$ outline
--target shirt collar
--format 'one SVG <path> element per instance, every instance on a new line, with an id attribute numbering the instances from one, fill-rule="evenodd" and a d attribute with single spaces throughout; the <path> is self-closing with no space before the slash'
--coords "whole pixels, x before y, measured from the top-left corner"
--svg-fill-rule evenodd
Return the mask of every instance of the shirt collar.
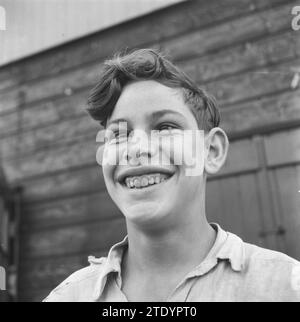
<path id="1" fill-rule="evenodd" d="M 245 252 L 245 248 L 243 240 L 236 235 L 232 233 L 223 231 L 218 225 L 218 227 L 222 233 L 227 235 L 227 238 L 225 242 L 220 249 L 217 254 L 217 258 L 221 260 L 228 260 L 230 263 L 233 270 L 238 272 L 243 270 L 245 266 L 246 256 Z"/>
<path id="2" fill-rule="evenodd" d="M 91 264 L 102 264 L 104 265 L 101 270 L 100 274 L 95 285 L 93 296 L 94 301 L 97 301 L 100 297 L 104 289 L 107 279 L 108 274 L 114 272 L 118 272 L 118 278 L 121 279 L 121 265 L 122 257 L 128 243 L 128 234 L 121 242 L 119 242 L 112 246 L 108 254 L 107 258 L 96 258 L 92 256 L 89 257 L 88 260 Z"/>
<path id="3" fill-rule="evenodd" d="M 216 223 L 209 224 L 214 228 L 217 234 L 216 239 L 213 246 L 204 260 L 192 271 L 185 277 L 188 278 L 203 275 L 209 272 L 212 268 L 218 264 L 218 260 L 227 260 L 230 264 L 232 269 L 237 272 L 242 271 L 245 263 L 245 253 L 243 241 L 237 236 L 231 233 L 226 232 Z M 124 251 L 125 251 L 128 245 L 128 234 L 124 239 L 111 247 L 108 254 L 107 258 L 103 260 L 103 258 L 99 259 L 92 257 L 88 258 L 91 264 L 103 263 L 104 265 L 95 287 L 93 296 L 94 300 L 98 300 L 104 289 L 107 279 L 108 274 L 114 272 L 118 273 L 118 277 L 121 281 L 121 263 Z"/>

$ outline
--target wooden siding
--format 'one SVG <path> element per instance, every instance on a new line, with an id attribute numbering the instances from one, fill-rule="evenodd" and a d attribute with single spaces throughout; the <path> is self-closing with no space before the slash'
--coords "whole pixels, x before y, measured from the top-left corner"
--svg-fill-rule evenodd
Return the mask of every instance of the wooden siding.
<path id="1" fill-rule="evenodd" d="M 87 254 L 104 255 L 112 244 L 123 237 L 126 229 L 124 219 L 106 192 L 101 170 L 95 161 L 97 124 L 89 119 L 84 109 L 88 91 L 97 79 L 103 59 L 118 49 L 153 47 L 161 48 L 168 52 L 183 69 L 217 97 L 221 108 L 222 126 L 229 134 L 231 141 L 229 157 L 225 167 L 217 176 L 209 178 L 207 200 L 208 217 L 250 242 L 281 251 L 300 259 L 300 216 L 299 212 L 300 166 L 299 136 L 300 132 L 300 90 L 293 81 L 299 69 L 300 50 L 299 33 L 292 31 L 290 10 L 296 1 L 278 0 L 213 0 L 209 1 L 188 1 L 64 45 L 0 68 L 0 158 L 10 184 L 23 184 L 23 195 L 20 276 L 20 300 L 40 300 L 55 286 L 72 272 L 87 265 Z"/>

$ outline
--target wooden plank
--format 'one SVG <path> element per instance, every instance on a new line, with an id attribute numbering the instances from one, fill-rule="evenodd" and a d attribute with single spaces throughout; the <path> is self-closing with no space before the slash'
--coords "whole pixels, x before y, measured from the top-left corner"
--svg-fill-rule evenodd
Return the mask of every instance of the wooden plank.
<path id="1" fill-rule="evenodd" d="M 299 214 L 300 204 L 299 192 L 300 186 L 300 165 L 296 166 L 290 166 L 273 170 L 276 180 L 278 184 L 279 194 L 278 198 L 279 200 L 281 211 L 281 220 L 286 232 L 284 238 L 286 245 L 286 250 L 287 254 L 299 260 L 300 258 L 300 251 L 299 247 L 300 239 L 300 212 Z"/>
<path id="2" fill-rule="evenodd" d="M 221 210 L 222 208 L 221 204 L 222 200 L 221 195 L 221 189 L 219 184 L 219 180 L 208 180 L 207 184 L 206 193 L 206 213 L 208 221 L 211 222 L 220 223 L 221 221 L 222 215 Z"/>
<path id="3" fill-rule="evenodd" d="M 251 173 L 249 174 L 242 174 L 232 178 L 232 177 L 209 181 L 207 185 L 207 212 L 209 220 L 219 223 L 223 228 L 239 235 L 244 241 L 264 246 L 264 240 L 260 235 L 260 230 L 262 226 L 258 198 L 258 189 L 256 181 L 256 173 Z"/>
<path id="4" fill-rule="evenodd" d="M 24 234 L 27 231 L 51 229 L 57 227 L 77 225 L 81 223 L 93 222 L 120 217 L 123 217 L 120 211 L 111 199 L 107 192 L 97 192 L 97 193 L 60 199 L 26 206 L 22 208 L 22 230 Z"/>
<path id="5" fill-rule="evenodd" d="M 295 72 L 298 68 L 300 60 L 297 59 L 292 61 L 274 66 L 265 67 L 261 69 L 255 70 L 240 74 L 231 76 L 204 85 L 204 87 L 208 92 L 214 95 L 219 102 L 219 104 L 222 108 L 229 107 L 240 102 L 252 99 L 260 98 L 263 96 L 269 95 L 292 89 L 292 82 L 294 78 Z"/>
<path id="6" fill-rule="evenodd" d="M 32 232 L 27 232 L 25 235 L 21 234 L 21 247 L 20 252 L 21 256 L 21 260 L 28 260 L 32 258 L 40 258 L 60 256 L 89 252 L 96 250 L 104 250 L 108 248 L 114 240 L 121 240 L 126 234 L 125 218 L 112 219 L 114 220 L 94 222 L 86 225 L 81 224 L 76 226 L 64 227 L 58 229 L 44 230 Z"/>
<path id="7" fill-rule="evenodd" d="M 57 143 L 67 145 L 71 142 L 74 142 L 79 137 L 88 134 L 91 138 L 94 134 L 94 138 L 96 138 L 97 132 L 103 128 L 86 113 L 84 115 L 75 118 L 67 119 L 57 123 L 45 125 L 44 127 L 39 127 L 30 131 L 22 132 L 9 137 L 5 137 L 0 141 L 1 153 L 1 158 L 12 158 L 18 156 L 22 156 L 29 155 L 41 149 L 50 148 Z"/>
<path id="8" fill-rule="evenodd" d="M 3 264 L 8 260 L 3 258 L 3 257 L 8 255 L 9 247 L 8 242 L 9 244 L 9 233 L 10 217 L 7 208 L 7 206 L 5 206 L 4 199 L 2 194 L 0 194 L 0 266 L 6 267 L 7 266 Z"/>
<path id="9" fill-rule="evenodd" d="M 272 128 L 274 129 L 280 127 L 289 126 L 289 124 L 298 122 L 300 125 L 300 111 L 299 107 L 300 97 L 300 90 L 292 91 L 293 90 L 282 93 L 276 94 L 264 98 L 260 98 L 236 105 L 232 107 L 221 109 L 221 126 L 229 135 L 233 135 L 237 137 L 241 134 L 245 133 L 252 134 L 257 133 L 260 131 L 264 131 L 268 128 Z"/>
<path id="10" fill-rule="evenodd" d="M 228 75 L 239 73 L 244 70 L 256 69 L 270 64 L 274 64 L 282 61 L 299 57 L 300 51 L 300 45 L 298 39 L 298 35 L 294 32 L 289 30 L 289 31 L 260 39 L 250 40 L 232 47 L 227 47 L 214 53 L 198 57 L 194 59 L 182 61 L 179 65 L 190 77 L 202 83 Z"/>
<path id="11" fill-rule="evenodd" d="M 15 110 L 18 106 L 44 100 L 45 98 L 56 97 L 62 97 L 70 93 L 74 93 L 81 90 L 87 86 L 95 83 L 102 67 L 99 62 L 98 66 L 93 65 L 89 65 L 81 69 L 72 70 L 62 74 L 57 75 L 51 79 L 51 77 L 40 80 L 34 83 L 26 83 L 21 85 L 16 89 L 9 90 L 0 95 L 0 114 Z"/>
<path id="12" fill-rule="evenodd" d="M 17 63 L 18 64 L 13 64 L 5 66 L 1 66 L 0 69 L 0 93 L 8 88 L 19 85 L 23 79 L 22 75 L 24 75 L 23 70 L 21 65 Z"/>
<path id="13" fill-rule="evenodd" d="M 254 12 L 250 15 L 231 20 L 202 30 L 196 30 L 185 35 L 181 35 L 164 42 L 161 46 L 175 59 L 186 59 L 189 57 L 199 56 L 209 52 L 215 51 L 220 48 L 259 37 L 266 36 L 284 30 L 290 30 L 291 20 L 291 4 L 287 4 L 264 11 L 258 13 Z"/>
<path id="14" fill-rule="evenodd" d="M 93 166 L 74 169 L 67 169 L 67 170 L 49 175 L 39 177 L 29 180 L 23 180 L 20 182 L 25 188 L 22 194 L 23 203 L 25 204 L 38 203 L 72 197 L 72 196 L 76 197 L 80 195 L 99 192 L 106 191 L 102 170 L 100 166 L 96 165 L 91 165 Z"/>
<path id="15" fill-rule="evenodd" d="M 10 182 L 18 181 L 27 177 L 31 177 L 50 174 L 55 172 L 73 168 L 91 165 L 96 165 L 96 153 L 99 146 L 95 139 L 95 134 L 91 137 L 82 137 L 66 146 L 58 146 L 50 150 L 43 150 L 35 153 L 30 156 L 26 156 L 20 159 L 10 160 L 3 160 L 3 168 L 6 176 Z"/>
<path id="16" fill-rule="evenodd" d="M 65 119 L 69 119 L 73 117 L 86 114 L 85 110 L 86 106 L 88 91 L 84 90 L 69 96 L 66 95 L 55 100 L 55 98 L 25 107 L 19 109 L 15 112 L 6 114 L 0 116 L 0 136 L 5 137 L 13 134 L 17 134 L 31 128 L 43 127 L 48 124 L 55 124 L 60 121 Z"/>
<path id="17" fill-rule="evenodd" d="M 277 133 L 265 137 L 265 144 L 266 148 L 267 162 L 268 166 L 272 166 L 287 165 L 291 163 L 300 163 L 300 128 L 291 130 Z"/>
<path id="18" fill-rule="evenodd" d="M 241 216 L 243 228 L 243 233 L 241 237 L 247 242 L 255 244 L 264 247 L 264 240 L 260 234 L 260 230 L 262 226 L 262 217 L 263 215 L 259 206 L 258 195 L 259 193 L 257 183 L 255 178 L 257 174 L 246 174 L 238 177 L 239 183 L 240 192 L 239 193 L 241 208 L 239 216 Z"/>
<path id="19" fill-rule="evenodd" d="M 108 256 L 107 255 L 109 248 L 104 252 L 97 252 L 74 255 L 75 256 L 64 256 L 55 258 L 47 259 L 49 258 L 44 259 L 32 260 L 22 262 L 20 268 L 22 272 L 20 276 L 20 292 L 25 292 L 28 287 L 32 290 L 45 289 L 49 289 L 49 292 L 71 274 L 76 271 L 84 267 L 89 266 L 88 260 L 87 259 L 88 255 L 92 255 L 98 257 Z"/>
<path id="20" fill-rule="evenodd" d="M 262 224 L 260 228 L 260 234 L 263 239 L 264 237 L 264 245 L 268 248 L 275 250 L 279 249 L 278 248 L 278 243 L 277 236 L 272 232 L 277 231 L 278 226 L 278 222 L 276 221 L 276 217 L 273 212 L 274 208 L 273 198 L 272 194 L 271 185 L 269 180 L 268 171 L 266 167 L 266 154 L 264 142 L 263 137 L 259 136 L 254 136 L 253 140 L 256 145 L 258 154 L 259 162 L 261 166 L 260 170 L 257 174 L 256 179 L 256 183 L 258 191 L 259 203 L 260 210 L 262 220 Z"/>
<path id="21" fill-rule="evenodd" d="M 193 45 L 201 46 L 202 54 L 209 52 L 212 45 L 219 49 L 224 46 L 227 39 L 227 45 L 233 44 L 239 41 L 245 41 L 249 38 L 249 34 L 256 36 L 267 33 L 266 26 L 267 21 L 277 18 L 277 16 L 286 14 L 287 5 L 278 9 L 274 9 L 261 13 L 262 17 L 254 15 L 225 23 L 205 30 L 201 33 L 197 31 L 193 34 L 185 35 L 183 39 L 180 38 L 172 40 L 178 48 L 168 48 L 174 58 L 178 58 L 182 49 L 187 50 L 189 54 L 193 54 Z M 70 88 L 75 92 L 85 87 L 91 86 L 96 82 L 97 76 L 101 70 L 101 64 L 98 68 L 93 64 L 79 69 L 71 70 L 52 77 L 25 84 L 6 93 L 0 94 L 0 113 L 15 110 L 20 103 L 20 93 L 25 93 L 22 97 L 22 104 L 27 104 L 54 96 L 64 95 L 64 92 Z M 268 27 L 273 32 L 287 28 L 285 20 L 281 18 L 276 23 L 272 24 Z M 196 40 L 199 35 L 204 38 Z M 234 21 L 239 21 L 239 24 L 235 25 Z M 186 41 L 191 43 L 184 46 Z M 230 30 L 226 29 L 226 26 L 230 26 Z M 288 26 L 290 29 L 290 19 Z M 209 30 L 210 34 L 206 34 Z"/>
<path id="22" fill-rule="evenodd" d="M 69 69 L 76 68 L 80 64 L 102 59 L 113 52 L 124 47 L 132 48 L 138 45 L 145 47 L 150 43 L 161 41 L 165 39 L 182 33 L 186 33 L 190 30 L 202 28 L 213 23 L 213 25 L 223 20 L 228 19 L 278 5 L 286 2 L 286 0 L 262 0 L 258 1 L 248 0 L 230 0 L 224 1 L 213 0 L 209 1 L 196 1 L 184 2 L 162 10 L 157 11 L 146 16 L 131 20 L 122 24 L 99 32 L 92 35 L 55 48 L 13 64 L 8 65 L 0 68 L 0 89 L 3 89 L 20 84 L 20 76 L 23 81 L 33 80 L 46 75 L 55 75 Z M 13 71 L 17 68 L 17 72 Z"/>
<path id="23" fill-rule="evenodd" d="M 222 199 L 221 208 L 222 206 L 221 224 L 227 230 L 238 235 L 243 236 L 241 212 L 240 196 L 239 194 L 238 177 L 229 177 L 218 181 L 221 188 Z"/>
<path id="24" fill-rule="evenodd" d="M 253 171 L 257 170 L 259 167 L 259 162 L 256 147 L 251 139 L 242 139 L 244 140 L 235 141 L 231 143 L 229 149 L 227 159 L 224 166 L 219 173 L 211 177 L 212 180 L 217 179 L 221 176 L 227 175 L 226 176 L 239 173 Z"/>
<path id="25" fill-rule="evenodd" d="M 25 102 L 25 95 L 24 88 L 18 88 L 20 89 L 15 89 L 7 91 L 5 91 L 2 95 L 0 92 L 0 115 L 4 113 L 7 113 L 16 110 L 18 106 L 22 106 Z"/>
<path id="26" fill-rule="evenodd" d="M 274 234 L 277 240 L 277 249 L 278 251 L 286 253 L 287 248 L 286 246 L 285 235 L 285 231 L 284 224 L 282 220 L 283 212 L 281 205 L 280 198 L 280 194 L 279 183 L 277 180 L 275 172 L 270 169 L 267 172 L 270 189 L 270 193 L 272 197 L 272 213 L 276 223 L 277 223 L 277 228 Z"/>

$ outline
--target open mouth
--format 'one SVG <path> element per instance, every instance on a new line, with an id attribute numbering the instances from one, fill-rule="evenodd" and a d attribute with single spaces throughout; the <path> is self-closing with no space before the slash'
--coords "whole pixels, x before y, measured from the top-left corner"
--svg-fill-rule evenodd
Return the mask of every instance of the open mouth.
<path id="1" fill-rule="evenodd" d="M 126 188 L 134 190 L 140 189 L 139 190 L 148 188 L 159 185 L 167 181 L 172 177 L 173 177 L 173 174 L 159 173 L 151 173 L 147 174 L 138 176 L 131 176 L 125 177 L 123 181 L 122 180 L 122 185 Z"/>

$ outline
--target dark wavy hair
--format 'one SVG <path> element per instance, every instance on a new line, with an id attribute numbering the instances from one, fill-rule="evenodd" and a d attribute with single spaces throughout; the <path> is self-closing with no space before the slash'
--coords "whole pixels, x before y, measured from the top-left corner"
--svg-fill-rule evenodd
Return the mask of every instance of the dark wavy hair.
<path id="1" fill-rule="evenodd" d="M 182 90 L 184 101 L 189 106 L 197 121 L 199 129 L 208 130 L 219 125 L 220 121 L 220 114 L 215 99 L 201 88 L 183 72 L 177 67 L 160 52 L 153 49 L 141 49 L 135 50 L 130 53 L 116 53 L 113 58 L 105 61 L 99 81 L 89 94 L 87 110 L 91 117 L 99 122 L 105 127 L 108 119 L 111 115 L 124 87 L 130 82 L 134 81 L 153 80 L 171 88 L 177 88 Z"/>

